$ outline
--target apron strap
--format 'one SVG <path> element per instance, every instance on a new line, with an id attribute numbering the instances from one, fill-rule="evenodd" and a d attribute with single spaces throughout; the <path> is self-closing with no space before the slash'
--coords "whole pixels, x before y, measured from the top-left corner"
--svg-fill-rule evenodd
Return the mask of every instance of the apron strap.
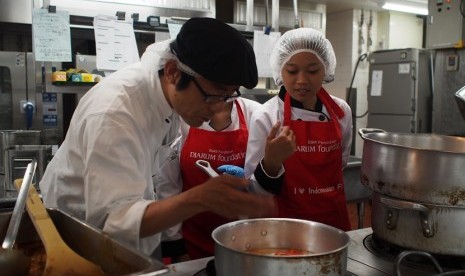
<path id="1" fill-rule="evenodd" d="M 248 130 L 248 128 L 246 122 L 245 117 L 243 113 L 242 109 L 237 99 L 234 101 L 236 108 L 239 120 L 240 129 L 244 130 Z"/>
<path id="2" fill-rule="evenodd" d="M 323 87 L 322 87 L 316 96 L 320 99 L 330 112 L 331 112 L 331 109 L 337 117 L 339 119 L 343 118 L 345 115 L 344 111 L 340 108 L 340 106 L 336 104 L 336 103 L 327 92 Z"/>

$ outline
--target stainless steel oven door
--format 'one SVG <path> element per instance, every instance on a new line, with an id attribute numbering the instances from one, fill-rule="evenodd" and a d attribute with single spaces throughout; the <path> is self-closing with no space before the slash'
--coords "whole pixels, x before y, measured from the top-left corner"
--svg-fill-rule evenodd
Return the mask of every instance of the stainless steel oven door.
<path id="1" fill-rule="evenodd" d="M 21 113 L 20 106 L 20 100 L 27 100 L 27 66 L 26 53 L 18 52 L 0 52 L 0 129 L 4 130 L 9 129 L 26 129 L 25 124 L 25 115 Z"/>

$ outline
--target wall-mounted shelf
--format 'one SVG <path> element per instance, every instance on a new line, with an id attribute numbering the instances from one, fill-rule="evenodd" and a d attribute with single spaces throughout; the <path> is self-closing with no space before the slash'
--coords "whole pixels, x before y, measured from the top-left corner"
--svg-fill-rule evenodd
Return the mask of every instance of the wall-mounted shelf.
<path id="1" fill-rule="evenodd" d="M 95 85 L 97 83 L 88 83 L 84 84 L 84 83 L 69 84 L 63 85 L 65 84 L 60 84 L 46 83 L 46 90 L 44 91 L 51 93 L 85 93 Z"/>

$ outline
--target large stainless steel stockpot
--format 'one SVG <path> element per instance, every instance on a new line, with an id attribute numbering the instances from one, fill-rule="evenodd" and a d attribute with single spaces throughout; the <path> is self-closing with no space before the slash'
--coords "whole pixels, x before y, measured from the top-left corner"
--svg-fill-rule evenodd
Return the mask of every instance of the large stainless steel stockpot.
<path id="1" fill-rule="evenodd" d="M 373 231 L 379 238 L 404 248 L 417 250 L 444 255 L 448 255 L 465 256 L 465 207 L 442 205 L 426 204 L 397 199 L 376 193 L 374 193 L 372 199 L 372 225 Z"/>
<path id="2" fill-rule="evenodd" d="M 442 205 L 465 206 L 465 138 L 431 134 L 388 133 L 378 129 L 360 129 L 359 134 L 364 139 L 361 173 L 361 180 L 364 185 L 368 186 L 373 190 L 382 194 L 411 201 Z"/>
<path id="3" fill-rule="evenodd" d="M 269 218 L 265 219 L 252 219 L 236 221 L 219 226 L 213 231 L 212 236 L 215 242 L 215 266 L 217 275 L 227 276 L 232 275 L 252 275 L 256 276 L 289 275 L 345 275 L 347 270 L 347 253 L 350 238 L 345 232 L 325 224 L 311 221 L 279 218 Z M 254 249 L 289 249 L 307 251 L 305 255 L 274 256 L 266 254 L 254 253 Z"/>

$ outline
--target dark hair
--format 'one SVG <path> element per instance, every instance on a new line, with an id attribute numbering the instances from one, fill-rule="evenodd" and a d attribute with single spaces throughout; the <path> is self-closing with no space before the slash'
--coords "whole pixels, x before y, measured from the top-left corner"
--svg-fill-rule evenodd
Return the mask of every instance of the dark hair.
<path id="1" fill-rule="evenodd" d="M 176 83 L 176 90 L 182 90 L 186 88 L 193 77 L 190 75 L 180 70 L 181 74 L 180 80 Z M 158 72 L 159 77 L 163 76 L 164 74 L 164 69 L 160 69 Z"/>
<path id="2" fill-rule="evenodd" d="M 176 90 L 182 90 L 186 88 L 189 84 L 193 77 L 190 75 L 180 70 L 181 74 L 181 76 L 179 80 L 176 84 Z"/>

